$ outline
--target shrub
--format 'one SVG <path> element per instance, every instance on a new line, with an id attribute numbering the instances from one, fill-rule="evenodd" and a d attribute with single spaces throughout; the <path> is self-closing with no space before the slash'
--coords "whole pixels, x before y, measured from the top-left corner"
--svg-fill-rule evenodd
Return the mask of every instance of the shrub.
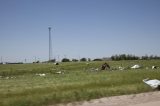
<path id="1" fill-rule="evenodd" d="M 87 59 L 85 58 L 81 58 L 80 61 L 87 61 Z"/>
<path id="2" fill-rule="evenodd" d="M 76 59 L 72 59 L 72 62 L 78 62 L 78 60 Z"/>
<path id="3" fill-rule="evenodd" d="M 94 59 L 93 61 L 102 61 L 102 59 L 96 58 L 98 59 Z"/>
<path id="4" fill-rule="evenodd" d="M 63 62 L 69 62 L 71 61 L 67 58 L 63 58 L 62 61 Z"/>

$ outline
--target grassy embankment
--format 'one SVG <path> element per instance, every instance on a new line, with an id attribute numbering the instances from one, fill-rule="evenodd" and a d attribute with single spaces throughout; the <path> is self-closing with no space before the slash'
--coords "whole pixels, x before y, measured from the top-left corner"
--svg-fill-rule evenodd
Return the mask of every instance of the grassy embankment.
<path id="1" fill-rule="evenodd" d="M 108 62 L 113 70 L 114 71 L 99 71 L 97 72 L 90 69 L 93 68 L 99 68 L 103 62 L 90 62 L 89 66 L 85 62 L 69 63 L 61 63 L 57 66 L 53 64 L 30 64 L 8 65 L 0 65 L 0 106 L 38 106 L 51 104 L 71 102 L 74 101 L 88 100 L 96 98 L 106 97 L 111 96 L 127 94 L 132 94 L 151 91 L 153 90 L 149 86 L 144 84 L 142 80 L 146 78 L 155 79 L 160 79 L 160 69 L 154 70 L 151 69 L 151 65 L 159 65 L 160 61 L 156 60 L 150 61 L 110 61 Z M 127 68 L 135 64 L 143 66 L 141 69 L 135 69 L 137 70 Z M 47 76 L 42 77 L 35 74 L 38 73 L 45 73 Z M 119 66 L 126 67 L 126 69 L 121 71 L 117 69 Z M 54 74 L 58 71 L 63 71 L 65 74 Z M 147 66 L 149 69 L 146 69 Z"/>

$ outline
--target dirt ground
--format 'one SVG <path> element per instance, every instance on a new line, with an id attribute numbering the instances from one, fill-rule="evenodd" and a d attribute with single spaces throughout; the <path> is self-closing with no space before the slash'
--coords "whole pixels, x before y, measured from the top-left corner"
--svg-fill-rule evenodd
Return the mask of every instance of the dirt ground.
<path id="1" fill-rule="evenodd" d="M 160 91 L 156 91 L 154 92 L 145 93 L 137 94 L 129 95 L 117 96 L 109 97 L 98 99 L 94 99 L 90 101 L 78 102 L 71 103 L 65 104 L 59 104 L 55 106 L 160 106 Z"/>

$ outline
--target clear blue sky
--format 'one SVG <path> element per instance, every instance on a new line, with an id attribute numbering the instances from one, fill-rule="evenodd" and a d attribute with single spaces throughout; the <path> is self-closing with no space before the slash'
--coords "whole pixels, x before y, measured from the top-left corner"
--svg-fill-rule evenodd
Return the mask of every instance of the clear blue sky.
<path id="1" fill-rule="evenodd" d="M 8 61 L 12 62 L 23 61 L 27 58 L 27 61 L 34 61 L 35 57 L 41 60 L 48 60 L 48 26 L 52 27 L 52 40 L 53 58 L 60 58 L 60 59 L 65 57 L 70 58 L 83 58 L 81 57 L 92 58 L 107 57 L 111 56 L 115 54 L 134 54 L 140 56 L 147 54 L 151 56 L 151 54 L 160 56 L 160 0 L 0 0 L 0 55 L 4 61 Z"/>

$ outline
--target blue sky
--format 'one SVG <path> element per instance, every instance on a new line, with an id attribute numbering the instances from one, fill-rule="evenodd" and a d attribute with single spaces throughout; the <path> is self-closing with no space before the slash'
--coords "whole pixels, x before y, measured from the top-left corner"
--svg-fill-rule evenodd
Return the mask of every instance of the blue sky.
<path id="1" fill-rule="evenodd" d="M 92 58 L 107 57 L 111 56 L 115 54 L 134 54 L 139 56 L 146 55 L 146 54 L 151 55 L 151 54 L 160 56 L 160 0 L 0 0 L 0 55 L 3 61 L 8 61 L 12 62 L 23 61 L 27 58 L 27 62 L 35 61 L 35 57 L 40 60 L 48 60 L 48 27 L 52 27 L 51 33 L 52 37 L 52 46 L 53 52 L 52 56 L 60 59 L 65 57 L 70 58 L 83 58 L 81 57 Z"/>

